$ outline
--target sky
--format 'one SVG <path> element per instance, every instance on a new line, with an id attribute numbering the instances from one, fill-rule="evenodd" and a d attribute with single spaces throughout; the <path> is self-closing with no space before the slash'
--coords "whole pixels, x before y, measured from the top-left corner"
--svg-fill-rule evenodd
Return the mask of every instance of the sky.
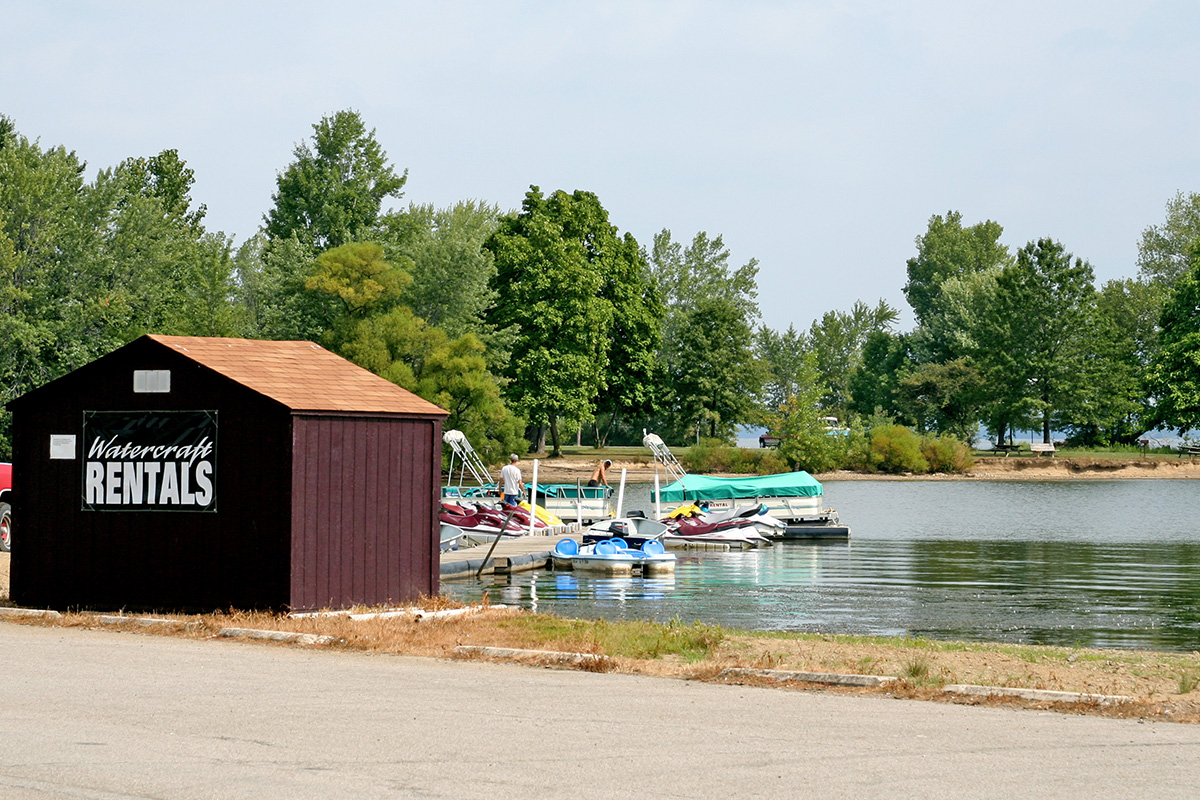
<path id="1" fill-rule="evenodd" d="M 823 313 L 883 299 L 901 311 L 901 329 L 913 323 L 903 292 L 905 265 L 932 215 L 960 211 L 965 225 L 995 219 L 1010 250 L 1048 236 L 1093 265 L 1098 281 L 1134 276 L 1141 231 L 1164 220 L 1167 200 L 1200 189 L 1200 6 L 1192 0 L 1104 0 L 729 2 L 309 2 L 0 2 L 0 113 L 44 147 L 63 145 L 89 163 L 88 177 L 125 159 L 175 148 L 195 174 L 192 199 L 207 206 L 206 225 L 243 241 L 260 227 L 281 173 L 318 120 L 344 108 L 358 111 L 399 170 L 409 170 L 404 197 L 390 206 L 478 199 L 516 210 L 529 187 L 596 192 L 614 225 L 648 247 L 663 228 L 685 243 L 699 231 L 722 236 L 735 267 L 757 258 L 761 321 L 771 328 L 804 330 Z"/>

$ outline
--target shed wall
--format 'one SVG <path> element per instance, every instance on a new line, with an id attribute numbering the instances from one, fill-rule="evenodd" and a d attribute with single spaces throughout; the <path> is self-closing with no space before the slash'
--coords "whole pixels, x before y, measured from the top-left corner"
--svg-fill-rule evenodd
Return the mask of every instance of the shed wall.
<path id="1" fill-rule="evenodd" d="M 389 418 L 305 414 L 294 416 L 292 431 L 291 604 L 294 609 L 332 608 L 405 602 L 437 593 L 439 524 L 437 518 L 441 465 L 441 419 Z"/>
<path id="2" fill-rule="evenodd" d="M 12 600 L 27 606 L 173 609 L 274 608 L 288 605 L 288 582 L 291 460 L 290 412 L 276 403 L 151 342 L 121 349 L 13 403 L 15 497 L 19 507 L 11 572 Z M 83 411 L 218 410 L 216 474 L 217 512 L 82 510 Z M 132 390 L 133 369 L 171 370 L 171 393 L 135 394 Z M 50 434 L 79 435 L 75 460 L 55 460 L 48 457 Z"/>

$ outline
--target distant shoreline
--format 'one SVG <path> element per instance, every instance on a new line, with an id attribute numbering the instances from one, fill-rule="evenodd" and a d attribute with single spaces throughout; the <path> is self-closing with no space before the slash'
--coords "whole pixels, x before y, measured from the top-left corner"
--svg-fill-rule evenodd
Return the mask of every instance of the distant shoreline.
<path id="1" fill-rule="evenodd" d="M 1037 457 L 1029 456 L 980 456 L 971 470 L 961 474 L 907 474 L 897 475 L 844 471 L 815 474 L 816 478 L 822 482 L 877 480 L 882 481 L 1013 481 L 1183 479 L 1200 479 L 1200 462 L 1189 458 L 1139 459 Z M 538 459 L 538 483 L 543 484 L 587 482 L 599 459 L 591 457 L 568 456 L 560 459 Z M 642 460 L 625 462 L 615 460 L 608 473 L 608 482 L 614 486 L 619 484 L 622 469 L 626 470 L 626 482 L 647 483 L 654 481 L 655 465 Z M 525 482 L 532 480 L 533 459 L 528 457 L 519 462 Z M 660 468 L 658 475 L 664 484 L 671 481 Z"/>

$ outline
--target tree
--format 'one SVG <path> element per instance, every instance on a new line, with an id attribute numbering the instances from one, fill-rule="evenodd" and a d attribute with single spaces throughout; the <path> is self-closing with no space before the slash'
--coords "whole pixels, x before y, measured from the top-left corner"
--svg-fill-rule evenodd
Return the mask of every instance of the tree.
<path id="1" fill-rule="evenodd" d="M 0 405 L 91 360 L 97 352 L 81 331 L 90 326 L 97 307 L 82 290 L 87 276 L 82 257 L 95 249 L 95 232 L 87 230 L 79 223 L 86 191 L 82 175 L 86 165 L 62 146 L 46 149 L 18 134 L 3 117 L 7 131 L 0 139 L 0 276 L 5 330 L 0 339 Z"/>
<path id="2" fill-rule="evenodd" d="M 845 446 L 838 436 L 831 436 L 823 419 L 824 413 L 821 404 L 827 388 L 822 384 L 814 354 L 810 352 L 801 359 L 797 377 L 797 392 L 789 396 L 775 414 L 769 416 L 769 424 L 780 437 L 780 453 L 794 468 L 814 472 L 823 472 L 837 467 Z"/>
<path id="3" fill-rule="evenodd" d="M 808 352 L 804 337 L 792 325 L 782 334 L 764 326 L 755 332 L 755 354 L 765 369 L 765 381 L 762 394 L 762 405 L 769 411 L 777 410 L 789 398 L 796 395 L 802 388 L 801 382 L 807 375 L 805 362 Z"/>
<path id="4" fill-rule="evenodd" d="M 730 253 L 720 234 L 711 240 L 705 231 L 697 232 L 686 250 L 680 243 L 674 242 L 670 231 L 665 229 L 654 237 L 653 248 L 649 261 L 663 302 L 671 313 L 686 311 L 702 299 L 716 299 L 731 306 L 733 310 L 751 324 L 758 318 L 757 286 L 758 260 L 753 259 L 735 270 L 729 266 Z"/>
<path id="5" fill-rule="evenodd" d="M 295 237 L 270 242 L 261 234 L 247 240 L 239 249 L 235 257 L 239 296 L 247 311 L 251 335 L 259 338 L 279 340 L 321 341 L 333 323 L 338 311 L 337 304 L 330 295 L 309 291 L 305 283 L 316 271 L 316 256 Z"/>
<path id="6" fill-rule="evenodd" d="M 867 337 L 872 331 L 886 331 L 898 317 L 898 312 L 881 299 L 874 309 L 857 300 L 850 313 L 836 311 L 827 312 L 811 325 L 807 339 L 808 346 L 816 356 L 818 373 L 827 393 L 822 402 L 826 409 L 843 415 L 850 400 L 848 381 L 861 362 L 861 353 Z"/>
<path id="7" fill-rule="evenodd" d="M 198 266 L 195 276 L 197 280 L 185 289 L 187 297 L 183 311 L 185 332 L 191 335 L 208 336 L 245 336 L 248 332 L 249 320 L 246 307 L 236 302 L 239 290 L 236 279 L 236 263 L 232 255 L 232 240 L 223 234 L 205 234 L 199 243 Z"/>
<path id="8" fill-rule="evenodd" d="M 0 300 L 5 316 L 5 329 L 0 341 L 0 403 L 58 377 L 147 332 L 192 333 L 198 317 L 194 309 L 208 264 L 206 236 L 200 222 L 202 210 L 191 211 L 188 196 L 192 173 L 172 150 L 149 159 L 127 159 L 115 168 L 101 170 L 91 184 L 83 181 L 84 163 L 61 146 L 46 149 L 18 134 L 8 120 L 0 127 Z M 230 303 L 230 292 L 217 290 L 214 303 Z M 6 420 L 0 418 L 0 450 L 4 447 Z"/>
<path id="9" fill-rule="evenodd" d="M 757 400 L 765 376 L 754 355 L 754 328 L 758 315 L 756 275 L 758 262 L 753 259 L 737 269 L 729 267 L 730 254 L 720 235 L 711 240 L 705 232 L 696 233 L 687 249 L 672 240 L 670 230 L 664 230 L 655 237 L 649 259 L 654 279 L 665 307 L 659 360 L 665 365 L 668 392 L 664 392 L 663 435 L 678 440 L 707 431 L 709 435 L 730 438 L 736 425 L 756 421 L 761 412 Z"/>
<path id="10" fill-rule="evenodd" d="M 905 334 L 895 334 L 885 330 L 872 330 L 867 335 L 862 348 L 861 360 L 847 383 L 850 399 L 847 409 L 864 417 L 873 415 L 877 410 L 891 419 L 910 422 L 910 416 L 902 410 L 902 399 L 900 393 L 900 383 L 911 363 L 910 337 Z"/>
<path id="11" fill-rule="evenodd" d="M 659 396 L 665 376 L 657 356 L 661 341 L 661 324 L 665 312 L 643 251 L 633 237 L 628 233 L 610 245 L 611 257 L 605 259 L 600 297 L 610 304 L 612 313 L 607 356 L 609 367 L 606 388 L 597 396 L 593 430 L 595 447 L 604 447 L 614 426 L 627 417 L 649 418 L 657 409 Z"/>
<path id="12" fill-rule="evenodd" d="M 1088 392 L 1089 331 L 1093 329 L 1095 314 L 1095 295 L 1092 266 L 1066 251 L 1059 242 L 1042 239 L 1027 244 L 1018 252 L 1015 262 L 998 273 L 994 301 L 979 321 L 974 358 L 992 395 L 991 422 L 999 432 L 1024 415 L 1036 416 L 1041 421 L 1044 441 L 1048 443 L 1055 411 L 1073 406 Z"/>
<path id="13" fill-rule="evenodd" d="M 510 380 L 504 391 L 531 424 L 549 427 L 554 455 L 560 455 L 559 418 L 578 425 L 592 418 L 598 394 L 605 388 L 613 313 L 611 303 L 601 296 L 607 262 L 612 256 L 616 235 L 595 195 L 581 190 L 569 195 L 560 190 L 545 198 L 535 185 L 526 194 L 520 212 L 504 218 L 485 246 L 494 256 L 497 271 L 492 284 L 498 296 L 487 317 L 487 322 L 501 329 L 513 327 L 516 332 L 511 359 L 504 374 Z"/>
<path id="14" fill-rule="evenodd" d="M 384 198 L 399 198 L 408 173 L 397 175 L 376 138 L 374 129 L 367 131 L 359 113 L 344 109 L 313 125 L 312 146 L 303 141 L 294 148 L 294 162 L 277 177 L 277 190 L 272 199 L 275 205 L 264 217 L 266 233 L 271 240 L 285 240 L 294 237 L 310 250 L 319 251 L 345 244 L 360 237 L 364 230 L 376 224 Z"/>
<path id="15" fill-rule="evenodd" d="M 460 337 L 435 346 L 426 359 L 417 381 L 416 393 L 450 412 L 445 424 L 448 429 L 460 429 L 476 447 L 487 463 L 499 463 L 510 453 L 523 451 L 524 421 L 512 414 L 501 398 L 499 385 L 487 368 L 484 345 L 471 332 Z"/>
<path id="16" fill-rule="evenodd" d="M 403 269 L 384 261 L 382 246 L 372 243 L 349 243 L 323 252 L 316 260 L 317 271 L 305 280 L 306 289 L 330 295 L 339 299 L 344 319 L 352 321 L 361 320 L 376 311 L 393 306 L 399 302 L 403 291 L 411 282 L 411 276 Z"/>
<path id="17" fill-rule="evenodd" d="M 1200 242 L 1196 242 L 1190 252 L 1190 268 L 1177 279 L 1162 309 L 1160 320 L 1160 349 L 1151 362 L 1146 377 L 1146 384 L 1156 403 L 1154 421 L 1178 428 L 1181 433 L 1200 424 Z"/>
<path id="18" fill-rule="evenodd" d="M 176 149 L 167 149 L 150 158 L 131 158 L 122 163 L 121 169 L 129 182 L 131 191 L 146 197 L 154 197 L 160 201 L 164 212 L 180 220 L 192 228 L 200 228 L 207 209 L 203 204 L 193 209 L 190 194 L 194 181 L 194 173 L 179 156 Z"/>
<path id="19" fill-rule="evenodd" d="M 1170 286 L 1189 269 L 1191 248 L 1194 242 L 1200 238 L 1200 192 L 1178 192 L 1166 205 L 1166 215 L 1163 224 L 1147 226 L 1138 245 L 1137 265 L 1142 279 Z"/>
<path id="20" fill-rule="evenodd" d="M 380 240 L 392 261 L 404 260 L 414 280 L 404 293 L 404 302 L 419 316 L 455 337 L 472 332 L 487 342 L 492 332 L 484 322 L 485 312 L 494 301 L 495 292 L 490 283 L 496 271 L 492 254 L 482 246 L 497 228 L 500 212 L 498 207 L 473 201 L 464 201 L 447 208 L 436 209 L 431 205 L 412 205 L 403 213 L 387 215 L 381 222 Z"/>
<path id="21" fill-rule="evenodd" d="M 745 319 L 730 304 L 715 298 L 700 298 L 678 321 L 677 332 L 690 351 L 705 354 L 703 359 L 686 357 L 668 361 L 673 398 L 671 413 L 683 422 L 692 424 L 697 438 L 703 435 L 714 438 L 731 439 L 735 425 L 757 419 L 759 412 L 756 396 L 763 381 L 762 371 L 752 352 L 753 334 Z"/>
<path id="22" fill-rule="evenodd" d="M 962 227 L 962 214 L 956 211 L 948 211 L 945 217 L 934 215 L 929 220 L 927 232 L 915 239 L 919 253 L 907 262 L 908 280 L 904 288 L 905 295 L 913 309 L 919 325 L 925 324 L 938 313 L 938 301 L 943 283 L 949 278 L 965 276 L 1002 266 L 1009 261 L 1008 249 L 998 242 L 1003 230 L 998 223 L 988 220 L 966 228 Z"/>
<path id="23" fill-rule="evenodd" d="M 979 373 L 969 358 L 959 358 L 948 361 L 922 364 L 906 372 L 899 380 L 896 389 L 901 405 L 919 430 L 935 430 L 941 433 L 948 433 L 967 442 L 974 440 L 982 410 L 987 400 L 987 394 Z"/>
<path id="24" fill-rule="evenodd" d="M 1158 315 L 1166 292 L 1160 282 L 1147 283 L 1130 279 L 1107 281 L 1098 293 L 1094 324 L 1089 336 L 1090 357 L 1085 366 L 1090 391 L 1080 397 L 1081 402 L 1062 410 L 1059 425 L 1070 432 L 1069 442 L 1084 446 L 1099 446 L 1117 443 L 1132 444 L 1148 426 L 1147 419 L 1153 415 L 1146 402 L 1144 384 L 1145 371 L 1158 346 Z"/>

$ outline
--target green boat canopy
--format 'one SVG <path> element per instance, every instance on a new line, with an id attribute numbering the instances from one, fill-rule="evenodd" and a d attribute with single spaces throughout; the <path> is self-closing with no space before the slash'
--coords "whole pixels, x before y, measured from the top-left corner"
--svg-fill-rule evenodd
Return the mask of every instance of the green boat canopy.
<path id="1" fill-rule="evenodd" d="M 662 488 L 662 502 L 682 502 L 692 500 L 714 500 L 765 497 L 814 497 L 823 495 L 822 484 L 805 471 L 791 473 L 733 478 L 723 478 L 704 475 L 689 475 Z"/>

